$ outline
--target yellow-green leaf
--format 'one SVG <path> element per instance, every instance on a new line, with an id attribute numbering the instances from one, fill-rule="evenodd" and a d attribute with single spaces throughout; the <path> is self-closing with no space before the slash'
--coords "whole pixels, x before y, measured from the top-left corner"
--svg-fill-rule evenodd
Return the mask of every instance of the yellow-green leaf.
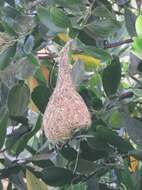
<path id="1" fill-rule="evenodd" d="M 48 186 L 41 180 L 36 177 L 28 170 L 26 170 L 26 174 L 27 186 L 28 190 L 48 190 Z"/>
<path id="2" fill-rule="evenodd" d="M 80 60 L 82 61 L 87 65 L 94 65 L 99 66 L 101 64 L 100 60 L 94 57 L 82 54 L 74 54 L 73 53 L 72 58 L 74 61 Z"/>
<path id="3" fill-rule="evenodd" d="M 58 35 L 59 39 L 60 39 L 64 42 L 66 42 L 70 40 L 70 38 L 67 34 L 63 33 L 59 33 Z"/>
<path id="4" fill-rule="evenodd" d="M 138 16 L 138 18 L 136 20 L 136 21 L 135 25 L 137 34 L 141 39 L 142 37 L 142 15 Z"/>

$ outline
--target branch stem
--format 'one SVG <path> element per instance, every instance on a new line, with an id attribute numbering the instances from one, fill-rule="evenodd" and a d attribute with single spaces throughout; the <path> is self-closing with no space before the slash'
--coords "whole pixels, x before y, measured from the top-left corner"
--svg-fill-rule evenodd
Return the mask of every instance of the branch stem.
<path id="1" fill-rule="evenodd" d="M 105 45 L 104 49 L 113 48 L 126 44 L 132 43 L 133 41 L 133 39 L 129 38 L 131 39 L 127 39 L 125 40 L 112 43 L 109 44 L 109 43 Z"/>

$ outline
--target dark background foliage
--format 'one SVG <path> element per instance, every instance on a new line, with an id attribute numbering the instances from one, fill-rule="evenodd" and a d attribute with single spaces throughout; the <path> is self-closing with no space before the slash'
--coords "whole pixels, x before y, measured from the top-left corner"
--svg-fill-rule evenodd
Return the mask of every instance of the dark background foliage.
<path id="1" fill-rule="evenodd" d="M 141 105 L 142 101 L 142 64 L 141 60 L 142 44 L 142 19 L 140 15 L 141 11 L 141 0 L 134 1 L 126 0 L 33 0 L 1 0 L 0 3 L 0 181 L 0 189 L 17 190 L 43 190 L 50 189 L 50 186 L 54 186 L 53 188 L 61 190 L 127 190 L 142 190 L 141 162 L 142 158 L 142 109 Z M 57 60 L 59 53 L 61 49 L 69 39 L 73 39 L 72 56 L 71 55 L 73 81 L 77 90 L 85 101 L 92 116 L 92 126 L 86 131 L 77 131 L 67 142 L 54 144 L 49 143 L 43 132 L 42 123 L 42 116 L 56 83 L 58 67 Z"/>

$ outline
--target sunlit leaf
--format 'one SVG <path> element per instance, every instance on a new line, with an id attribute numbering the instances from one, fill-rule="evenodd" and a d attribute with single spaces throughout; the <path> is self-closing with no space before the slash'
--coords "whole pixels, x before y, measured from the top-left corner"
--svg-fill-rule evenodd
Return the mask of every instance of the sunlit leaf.
<path id="1" fill-rule="evenodd" d="M 26 174 L 27 186 L 28 190 L 34 190 L 32 189 L 37 190 L 48 190 L 48 186 L 42 181 L 35 176 L 34 177 L 34 173 L 33 175 L 29 170 L 26 170 Z"/>
<path id="2" fill-rule="evenodd" d="M 90 65 L 94 65 L 99 66 L 101 64 L 99 59 L 98 59 L 94 57 L 83 54 L 73 54 L 72 57 L 74 61 L 80 60 L 84 62 L 85 64 L 89 66 Z"/>
<path id="3" fill-rule="evenodd" d="M 136 23 L 135 24 L 136 30 L 138 37 L 142 38 L 142 16 L 141 15 L 137 17 L 139 18 L 136 19 Z"/>

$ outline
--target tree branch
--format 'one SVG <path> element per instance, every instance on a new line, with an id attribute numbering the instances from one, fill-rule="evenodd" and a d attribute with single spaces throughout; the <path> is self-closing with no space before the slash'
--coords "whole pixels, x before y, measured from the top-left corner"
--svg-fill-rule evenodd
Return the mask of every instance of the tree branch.
<path id="1" fill-rule="evenodd" d="M 109 43 L 104 46 L 104 49 L 113 48 L 126 44 L 132 43 L 133 41 L 133 39 L 129 38 L 131 39 L 127 39 L 123 41 L 120 41 L 112 43 L 109 44 Z"/>

